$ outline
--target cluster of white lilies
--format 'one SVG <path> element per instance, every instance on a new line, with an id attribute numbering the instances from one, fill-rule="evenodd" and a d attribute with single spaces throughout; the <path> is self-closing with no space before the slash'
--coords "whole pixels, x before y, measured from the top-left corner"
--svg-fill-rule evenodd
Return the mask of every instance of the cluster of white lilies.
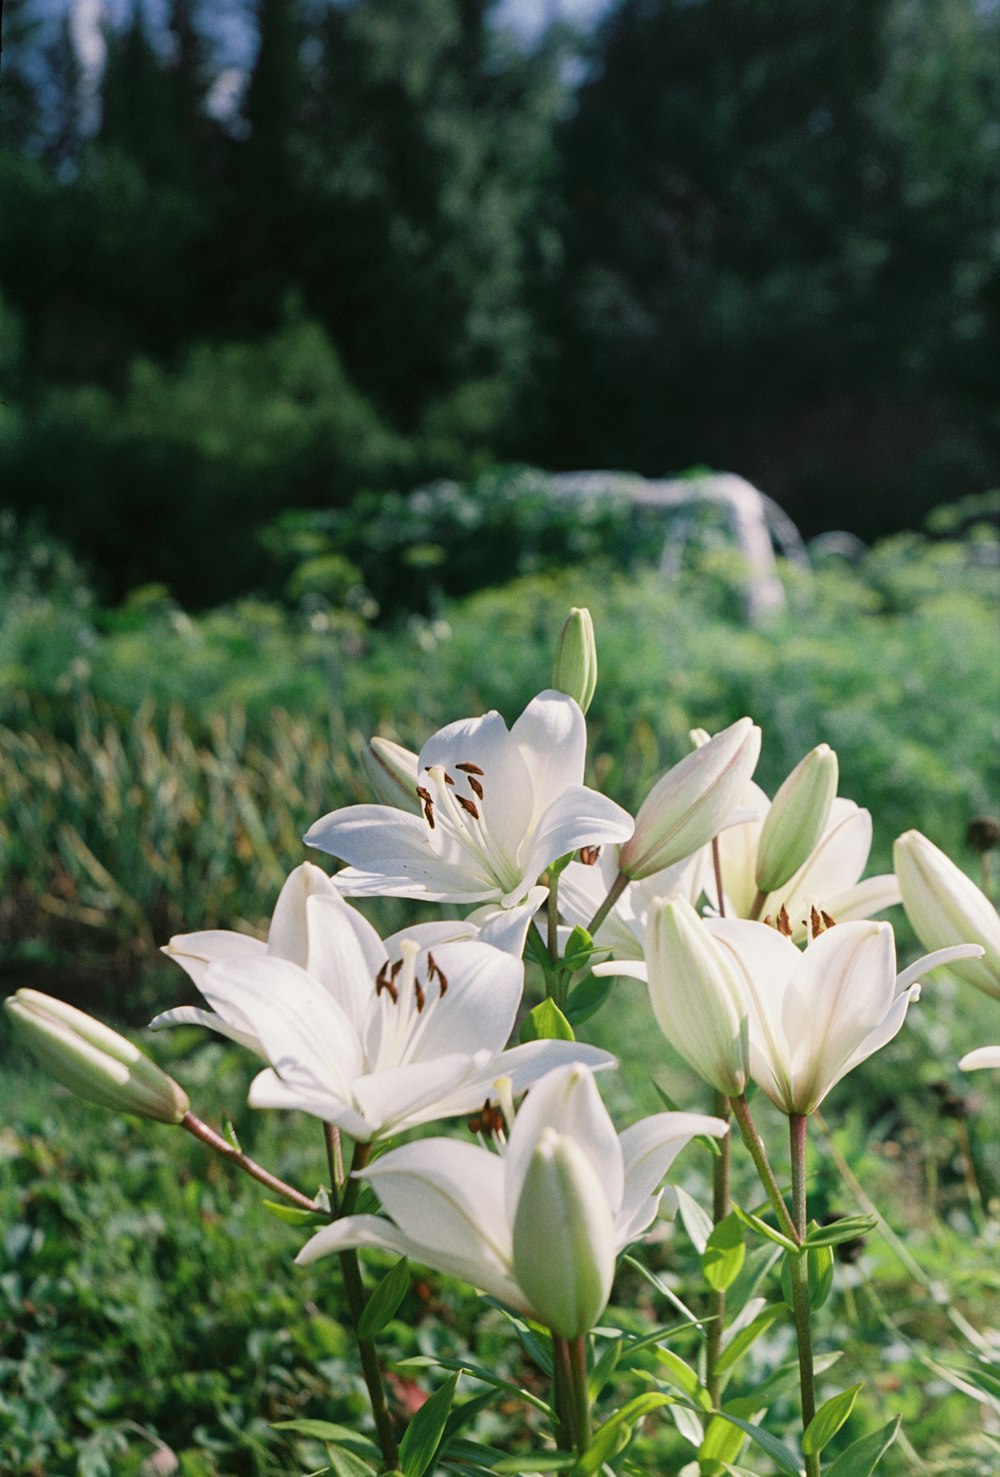
<path id="1" fill-rule="evenodd" d="M 15 1024 L 45 1066 L 75 1091 L 105 1105 L 180 1124 L 324 1223 L 298 1252 L 300 1264 L 339 1252 L 353 1317 L 364 1312 L 353 1253 L 362 1246 L 386 1249 L 463 1280 L 548 1330 L 552 1338 L 557 1446 L 567 1452 L 565 1470 L 593 1471 L 585 1341 L 609 1302 L 618 1256 L 676 1202 L 662 1182 L 676 1154 L 696 1135 L 723 1143 L 735 1119 L 762 1179 L 775 1223 L 749 1218 L 788 1254 L 802 1373 L 803 1470 L 820 1472 L 809 1329 L 804 1123 L 843 1075 L 896 1036 L 927 972 L 946 964 L 978 988 L 1000 997 L 1000 918 L 984 894 L 924 837 L 911 831 L 896 842 L 894 874 L 863 878 L 873 835 L 870 814 L 837 794 L 837 759 L 825 744 L 805 756 L 771 801 L 753 781 L 762 735 L 748 717 L 715 736 L 694 732 L 692 752 L 657 781 L 635 818 L 584 783 L 587 711 L 597 667 L 588 613 L 574 610 L 561 637 L 552 688 L 534 698 L 510 729 L 497 712 L 448 724 L 415 753 L 375 738 L 363 758 L 379 803 L 338 809 L 315 823 L 305 841 L 345 865 L 333 875 L 303 861 L 281 889 L 266 940 L 217 929 L 173 937 L 166 950 L 188 973 L 208 1007 L 181 1006 L 157 1016 L 153 1026 L 205 1025 L 262 1059 L 248 1099 L 257 1108 L 301 1110 L 326 1124 L 332 1185 L 317 1202 L 286 1186 L 194 1118 L 185 1092 L 124 1039 L 70 1007 L 25 989 L 6 1003 Z M 646 1009 L 622 975 L 644 981 L 652 1021 L 715 1094 L 716 1114 L 661 1112 L 616 1132 L 593 1075 L 615 1064 L 611 1054 L 576 1040 L 571 1023 L 616 989 Z M 474 908 L 463 918 L 417 923 L 384 940 L 346 898 L 381 895 Z M 746 1099 L 753 1083 L 790 1119 L 793 1180 L 791 1209 L 776 1182 Z M 929 954 L 898 974 L 892 925 L 871 918 L 902 901 Z M 406 1471 L 377 1374 L 364 1359 L 384 1470 Z M 723 1300 L 700 1377 L 706 1421 L 719 1416 Z M 476 1114 L 476 1137 L 425 1137 L 385 1150 L 386 1143 L 416 1126 Z M 509 1044 L 524 1010 L 525 956 L 546 990 L 518 1044 Z M 354 1214 L 362 1176 L 376 1191 L 381 1213 Z M 973 1051 L 962 1065 L 997 1065 L 1000 1048 Z M 353 1141 L 352 1174 L 343 1172 L 340 1134 Z M 724 1195 L 715 1195 L 715 1222 L 731 1213 Z"/>

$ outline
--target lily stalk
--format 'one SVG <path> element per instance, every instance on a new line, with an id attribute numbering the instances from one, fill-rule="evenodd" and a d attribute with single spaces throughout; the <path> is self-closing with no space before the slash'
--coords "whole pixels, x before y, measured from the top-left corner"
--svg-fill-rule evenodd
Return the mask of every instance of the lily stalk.
<path id="1" fill-rule="evenodd" d="M 808 1272 L 808 1252 L 804 1250 L 796 1254 L 789 1254 L 794 1317 L 797 1337 L 802 1421 L 803 1431 L 808 1427 L 816 1412 L 815 1377 L 813 1362 Z M 807 1224 L 806 1171 L 807 1116 L 793 1112 L 789 1117 L 793 1210 L 797 1241 L 801 1242 L 805 1239 Z M 816 1452 L 805 1456 L 806 1477 L 820 1477 L 820 1459 Z"/>

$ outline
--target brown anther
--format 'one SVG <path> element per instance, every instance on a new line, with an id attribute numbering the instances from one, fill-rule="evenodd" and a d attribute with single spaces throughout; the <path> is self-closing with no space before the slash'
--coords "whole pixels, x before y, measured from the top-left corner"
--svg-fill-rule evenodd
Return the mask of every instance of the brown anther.
<path id="1" fill-rule="evenodd" d="M 484 770 L 476 764 L 470 762 L 457 763 L 456 768 L 460 771 L 468 775 L 473 775 L 480 776 L 484 775 Z"/>
<path id="2" fill-rule="evenodd" d="M 414 992 L 416 1003 L 417 1012 L 422 1014 L 426 1001 L 426 997 L 424 989 L 420 982 L 415 977 L 414 982 Z"/>
<path id="3" fill-rule="evenodd" d="M 439 995 L 443 996 L 447 990 L 448 986 L 448 980 L 430 952 L 428 951 L 427 957 L 428 973 L 429 979 L 437 979 L 439 987 Z"/>
<path id="4" fill-rule="evenodd" d="M 418 785 L 416 791 L 418 798 L 423 802 L 425 806 L 433 803 L 431 794 L 424 786 Z"/>
<path id="5" fill-rule="evenodd" d="M 587 846 L 581 847 L 579 853 L 581 864 L 588 866 L 592 866 L 597 863 L 600 853 L 600 846 Z"/>
<path id="6" fill-rule="evenodd" d="M 787 908 L 783 904 L 777 916 L 777 920 L 776 925 L 778 932 L 788 937 L 792 936 L 793 930 Z"/>
<path id="7" fill-rule="evenodd" d="M 820 909 L 822 921 L 827 929 L 836 926 L 836 920 L 828 913 L 824 910 Z"/>
<path id="8" fill-rule="evenodd" d="M 446 784 L 454 787 L 456 783 L 454 778 L 449 774 L 446 771 L 442 773 Z"/>
<path id="9" fill-rule="evenodd" d="M 484 789 L 482 784 L 475 777 L 470 775 L 468 779 L 469 786 L 478 799 L 482 800 L 484 795 Z"/>
<path id="10" fill-rule="evenodd" d="M 505 1121 L 501 1110 L 492 1104 L 488 1098 L 480 1112 L 468 1121 L 469 1132 L 489 1137 L 496 1137 L 505 1131 Z"/>
<path id="11" fill-rule="evenodd" d="M 455 799 L 465 812 L 477 820 L 480 818 L 479 810 L 473 801 L 467 799 L 460 794 L 456 794 Z"/>
<path id="12" fill-rule="evenodd" d="M 764 916 L 762 921 L 764 925 L 770 927 L 774 927 L 774 923 L 770 912 Z"/>
<path id="13" fill-rule="evenodd" d="M 398 990 L 393 980 L 390 976 L 390 966 L 386 960 L 376 977 L 375 986 L 376 997 L 380 996 L 383 990 L 387 991 L 394 1004 L 398 1002 Z"/>
<path id="14" fill-rule="evenodd" d="M 819 911 L 813 904 L 810 909 L 810 915 L 808 924 L 811 937 L 814 938 L 824 931 L 823 925 Z"/>
<path id="15" fill-rule="evenodd" d="M 390 970 L 391 979 L 394 982 L 398 976 L 403 967 L 403 959 L 401 958 L 391 965 Z"/>
<path id="16" fill-rule="evenodd" d="M 434 808 L 433 801 L 429 798 L 424 802 L 423 811 L 425 820 L 431 830 L 435 829 Z"/>

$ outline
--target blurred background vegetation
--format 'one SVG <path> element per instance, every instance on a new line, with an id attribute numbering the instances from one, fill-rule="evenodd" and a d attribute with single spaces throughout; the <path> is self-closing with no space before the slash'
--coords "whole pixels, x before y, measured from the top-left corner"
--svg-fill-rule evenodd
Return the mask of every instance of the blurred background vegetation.
<path id="1" fill-rule="evenodd" d="M 929 507 L 997 483 L 1000 435 L 994 372 L 999 361 L 1000 10 L 971 0 L 845 0 L 821 20 L 808 0 L 618 0 L 582 7 L 592 24 L 572 29 L 554 5 L 494 0 L 164 0 L 164 4 L 7 0 L 3 12 L 3 153 L 0 165 L 0 480 L 5 504 L 37 514 L 86 561 L 105 600 L 156 580 L 189 608 L 277 588 L 258 530 L 284 509 L 348 506 L 364 491 L 403 491 L 439 475 L 467 477 L 500 460 L 563 468 L 614 466 L 659 476 L 698 462 L 739 471 L 780 501 L 807 535 L 843 526 L 865 539 L 919 524 Z"/>

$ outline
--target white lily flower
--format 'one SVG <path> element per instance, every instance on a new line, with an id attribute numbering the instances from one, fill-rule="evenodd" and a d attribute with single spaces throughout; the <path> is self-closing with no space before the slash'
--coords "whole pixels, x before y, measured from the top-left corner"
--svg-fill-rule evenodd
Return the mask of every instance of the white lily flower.
<path id="1" fill-rule="evenodd" d="M 365 804 L 337 810 L 318 821 L 305 836 L 306 842 L 350 864 L 333 879 L 344 895 L 393 895 L 459 903 L 496 903 L 505 909 L 524 903 L 541 874 L 553 862 L 579 848 L 624 840 L 632 833 L 632 818 L 612 801 L 583 785 L 586 736 L 583 714 L 572 697 L 550 690 L 535 697 L 509 731 L 499 712 L 452 723 L 431 737 L 418 755 L 420 816 L 392 807 Z"/>
<path id="2" fill-rule="evenodd" d="M 797 942 L 807 938 L 812 907 L 820 908 L 839 923 L 867 919 L 902 899 L 895 874 L 884 874 L 861 880 L 873 842 L 871 813 L 845 797 L 834 798 L 825 827 L 810 855 L 781 888 L 766 897 L 759 916 L 776 916 L 784 906 Z M 752 910 L 757 891 L 756 878 L 760 844 L 770 804 L 764 792 L 756 784 L 748 785 L 741 796 L 743 806 L 757 810 L 757 817 L 719 833 L 719 853 L 727 916 L 746 918 Z M 714 883 L 706 883 L 706 892 L 714 899 Z"/>
<path id="3" fill-rule="evenodd" d="M 456 1276 L 569 1338 L 596 1322 L 609 1295 L 617 1254 L 650 1227 L 660 1208 L 659 1184 L 679 1150 L 696 1134 L 723 1135 L 728 1128 L 721 1119 L 693 1113 L 662 1113 L 642 1120 L 618 1136 L 587 1068 L 570 1065 L 548 1074 L 534 1087 L 518 1111 L 504 1152 L 449 1139 L 425 1139 L 388 1152 L 362 1173 L 376 1186 L 388 1218 L 361 1214 L 335 1222 L 312 1237 L 295 1260 L 302 1265 L 346 1248 L 368 1246 L 392 1250 L 448 1275 Z M 545 1188 L 556 1190 L 557 1202 L 574 1223 L 558 1227 L 545 1203 Z"/>
<path id="4" fill-rule="evenodd" d="M 990 1068 L 1000 1068 L 1000 1045 L 979 1047 L 966 1054 L 959 1060 L 958 1065 L 960 1069 L 966 1071 Z"/>
<path id="5" fill-rule="evenodd" d="M 926 955 L 897 976 L 893 930 L 886 922 L 857 921 L 839 924 L 815 936 L 804 951 L 768 925 L 736 919 L 708 919 L 702 923 L 731 954 L 743 978 L 748 1016 L 750 1076 L 781 1111 L 790 1114 L 811 1114 L 841 1078 L 898 1034 L 909 1006 L 919 993 L 919 980 L 931 970 L 959 958 L 975 957 L 980 951 L 977 945 L 960 945 Z"/>
<path id="6" fill-rule="evenodd" d="M 894 862 L 902 891 L 903 904 L 912 927 L 925 947 L 934 948 L 962 939 L 980 943 L 983 948 L 982 958 L 962 961 L 954 966 L 954 973 L 985 993 L 1000 999 L 1000 914 L 982 890 L 943 852 L 918 831 L 911 830 L 898 837 L 894 847 Z"/>
<path id="7" fill-rule="evenodd" d="M 211 1010 L 185 1006 L 159 1015 L 151 1025 L 201 1024 L 245 1045 L 270 1064 L 251 1084 L 249 1100 L 252 1106 L 300 1109 L 338 1125 L 357 1140 L 378 1139 L 420 1123 L 473 1111 L 489 1095 L 496 1077 L 506 1074 L 519 1092 L 554 1065 L 580 1060 L 597 1067 L 613 1064 L 610 1054 L 572 1041 L 534 1041 L 505 1052 L 524 984 L 521 959 L 480 940 L 455 937 L 467 924 L 429 924 L 383 943 L 369 923 L 334 891 L 307 891 L 315 878 L 300 872 L 275 915 L 284 926 L 272 929 L 287 952 L 284 956 L 239 934 L 215 935 L 200 958 L 189 951 L 205 947 L 203 934 L 174 940 L 171 952 L 193 977 Z M 291 904 L 304 896 L 304 916 Z"/>

